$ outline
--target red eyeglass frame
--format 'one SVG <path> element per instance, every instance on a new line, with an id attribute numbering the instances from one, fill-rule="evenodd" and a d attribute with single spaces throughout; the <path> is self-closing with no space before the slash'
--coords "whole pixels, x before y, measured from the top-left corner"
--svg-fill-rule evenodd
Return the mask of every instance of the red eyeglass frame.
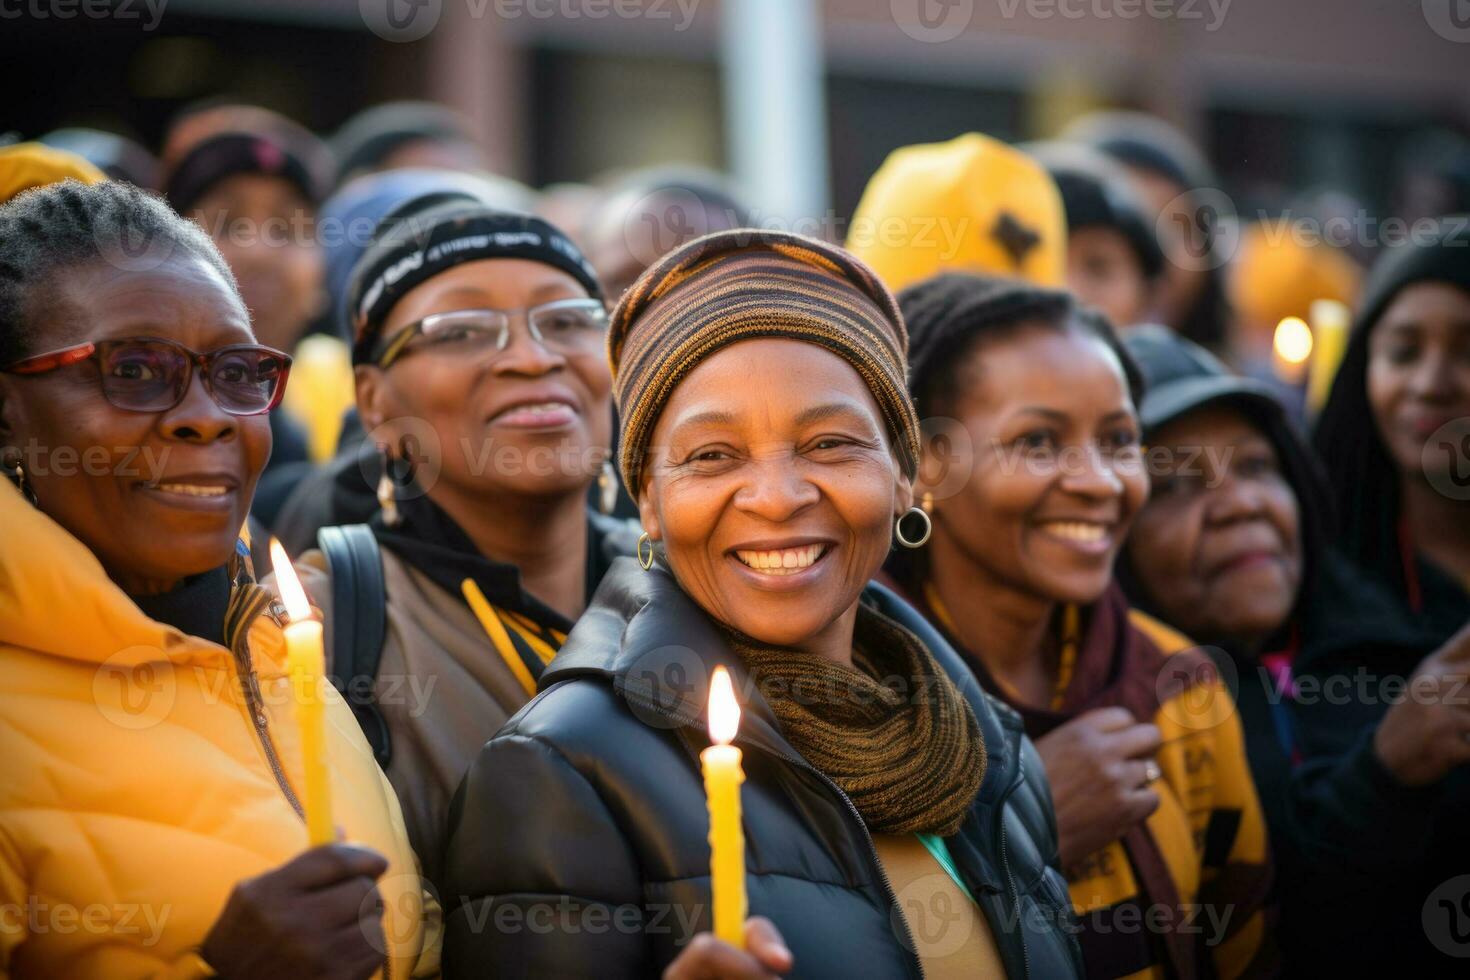
<path id="1" fill-rule="evenodd" d="M 268 346 L 256 344 L 241 344 L 227 345 L 206 353 L 198 352 L 174 341 L 152 337 L 131 337 L 99 342 L 88 342 L 22 359 L 0 369 L 4 372 L 24 376 L 33 376 L 47 373 L 88 360 L 98 353 L 100 343 L 115 345 L 134 343 L 160 344 L 184 353 L 190 365 L 190 378 L 182 387 L 178 400 L 168 407 L 150 411 L 167 411 L 178 405 L 186 395 L 196 366 L 211 397 L 222 410 L 239 418 L 266 414 L 278 407 L 284 395 L 292 363 L 292 356 Z M 260 410 L 251 412 L 234 412 L 224 406 L 215 396 L 209 380 L 208 361 L 222 353 L 240 349 L 265 352 L 281 359 L 282 365 L 270 403 Z"/>

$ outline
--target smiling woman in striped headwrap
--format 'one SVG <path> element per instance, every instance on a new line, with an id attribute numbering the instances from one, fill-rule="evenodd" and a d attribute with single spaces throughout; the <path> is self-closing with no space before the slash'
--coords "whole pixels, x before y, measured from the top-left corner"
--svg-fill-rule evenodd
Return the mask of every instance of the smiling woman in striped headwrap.
<path id="1" fill-rule="evenodd" d="M 907 334 L 893 298 L 868 268 L 839 248 L 798 236 L 743 230 L 710 235 L 676 249 L 643 273 L 615 309 L 608 342 L 622 424 L 620 468 L 637 498 L 644 531 L 637 556 L 619 559 L 540 683 L 541 695 L 487 744 L 465 779 L 446 854 L 446 973 L 478 977 L 528 965 L 549 976 L 765 976 L 1076 976 L 1080 966 L 1069 938 L 1046 786 L 1016 718 L 988 701 L 950 648 L 893 594 L 869 582 L 896 541 L 912 545 L 923 537 L 922 515 L 910 509 L 918 446 L 918 420 L 905 390 Z M 708 825 L 697 750 L 706 744 L 709 681 L 718 666 L 733 675 L 744 713 L 736 743 L 746 752 L 745 853 L 750 910 L 779 927 L 787 948 L 772 943 L 768 923 L 749 926 L 749 953 L 701 934 L 710 924 Z M 491 910 L 537 922 L 552 908 L 546 930 L 477 928 Z M 943 904 L 956 913 L 936 929 L 917 912 Z M 582 928 L 615 915 L 615 930 Z"/>

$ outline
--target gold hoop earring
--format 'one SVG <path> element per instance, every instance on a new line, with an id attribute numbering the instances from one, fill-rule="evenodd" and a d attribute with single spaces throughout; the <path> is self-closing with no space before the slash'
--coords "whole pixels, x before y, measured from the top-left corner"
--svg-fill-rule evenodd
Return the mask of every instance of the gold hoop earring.
<path id="1" fill-rule="evenodd" d="M 643 532 L 640 536 L 637 542 L 636 549 L 637 558 L 641 567 L 646 571 L 651 570 L 654 563 L 655 555 L 655 550 L 654 545 L 650 536 L 647 532 Z M 643 547 L 646 542 L 648 546 L 647 558 L 645 559 L 643 551 Z"/>
<path id="2" fill-rule="evenodd" d="M 929 540 L 932 533 L 932 521 L 927 513 L 919 507 L 911 507 L 906 513 L 898 518 L 895 523 L 895 534 L 899 543 L 908 549 L 916 549 L 921 547 Z M 924 521 L 924 528 L 920 537 L 916 540 L 907 538 L 903 531 L 903 520 L 912 515 L 916 515 Z"/>
<path id="3" fill-rule="evenodd" d="M 382 513 L 384 524 L 391 529 L 401 525 L 402 517 L 396 501 L 396 485 L 391 474 L 393 460 L 384 445 L 380 450 L 382 466 L 382 474 L 376 488 L 376 496 Z"/>

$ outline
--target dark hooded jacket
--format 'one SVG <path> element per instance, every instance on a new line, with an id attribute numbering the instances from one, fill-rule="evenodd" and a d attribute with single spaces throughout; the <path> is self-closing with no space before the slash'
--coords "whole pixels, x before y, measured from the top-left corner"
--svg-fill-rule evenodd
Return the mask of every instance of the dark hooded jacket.
<path id="1" fill-rule="evenodd" d="M 1428 626 L 1443 640 L 1470 620 L 1470 584 L 1459 581 L 1419 553 L 1403 525 L 1399 472 L 1378 432 L 1366 392 L 1372 333 L 1397 296 L 1406 288 L 1420 282 L 1445 282 L 1470 294 L 1470 216 L 1444 217 L 1433 237 L 1412 241 L 1387 251 L 1374 266 L 1366 282 L 1349 343 L 1314 431 L 1312 441 L 1326 468 L 1336 506 L 1338 544 L 1365 576 L 1372 578 L 1398 599 L 1405 611 Z M 1461 480 L 1458 459 L 1451 479 Z"/>
<path id="2" fill-rule="evenodd" d="M 1253 380 L 1236 377 L 1202 351 L 1161 330 L 1142 329 L 1124 340 L 1150 384 L 1140 410 L 1147 440 L 1173 420 L 1210 406 L 1228 405 L 1253 423 L 1270 440 L 1299 505 L 1304 575 L 1293 610 L 1275 634 L 1253 650 L 1227 638 L 1199 637 L 1230 683 L 1244 731 L 1251 769 L 1268 823 L 1276 869 L 1277 938 L 1287 976 L 1438 976 L 1453 963 L 1426 944 L 1420 911 L 1435 882 L 1470 870 L 1470 851 L 1449 830 L 1470 815 L 1470 800 L 1463 773 L 1451 778 L 1442 791 L 1409 790 L 1398 785 L 1378 760 L 1372 746 L 1373 733 L 1390 705 L 1384 693 L 1443 640 L 1436 629 L 1407 615 L 1400 602 L 1329 543 L 1333 500 L 1320 466 L 1271 393 Z M 1159 614 L 1134 569 L 1140 556 L 1125 551 L 1118 572 L 1135 606 Z M 1446 837 L 1436 851 L 1428 845 L 1435 832 Z"/>
<path id="3" fill-rule="evenodd" d="M 695 932 L 710 928 L 708 824 L 698 754 L 705 745 L 706 677 L 722 664 L 745 696 L 738 745 L 744 752 L 743 808 L 750 912 L 772 918 L 795 956 L 794 978 L 917 978 L 923 974 L 866 827 L 851 801 L 792 747 L 723 635 L 661 565 L 646 573 L 631 559 L 618 560 L 590 607 L 540 681 L 541 693 L 486 745 L 468 775 L 452 810 L 445 889 L 445 976 L 649 977 L 665 969 Z M 946 841 L 959 874 L 985 914 L 1009 977 L 1066 978 L 1082 973 L 1065 884 L 1056 868 L 1056 833 L 1043 768 L 1015 713 L 984 695 L 958 656 L 913 610 L 882 586 L 872 585 L 862 601 L 915 634 L 961 690 L 979 722 L 988 755 L 983 782 L 960 831 Z"/>

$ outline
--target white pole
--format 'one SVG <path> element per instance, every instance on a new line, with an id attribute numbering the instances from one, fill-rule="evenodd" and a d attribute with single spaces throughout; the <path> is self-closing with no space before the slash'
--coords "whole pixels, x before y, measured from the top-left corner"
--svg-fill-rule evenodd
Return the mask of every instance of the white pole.
<path id="1" fill-rule="evenodd" d="M 722 0 L 722 63 L 727 142 L 733 177 L 751 200 L 759 218 L 773 217 L 783 222 L 820 218 L 829 207 L 826 101 L 819 0 Z"/>

